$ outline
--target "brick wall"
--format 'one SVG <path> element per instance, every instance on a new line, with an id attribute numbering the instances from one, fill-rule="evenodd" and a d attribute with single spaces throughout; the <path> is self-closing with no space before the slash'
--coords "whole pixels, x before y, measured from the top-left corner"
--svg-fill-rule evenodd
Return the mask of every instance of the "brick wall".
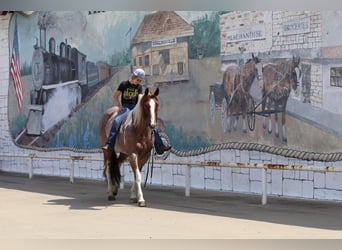
<path id="1" fill-rule="evenodd" d="M 321 16 L 320 12 L 316 11 L 274 11 L 272 15 L 273 31 L 273 38 L 275 41 L 274 50 L 292 50 L 297 49 L 320 48 L 322 45 L 322 37 L 321 20 Z M 282 35 L 283 31 L 283 23 L 295 20 L 301 20 L 308 17 L 310 18 L 310 32 L 306 33 L 301 33 L 289 35 Z M 279 31 L 279 35 L 278 39 L 275 39 Z"/>

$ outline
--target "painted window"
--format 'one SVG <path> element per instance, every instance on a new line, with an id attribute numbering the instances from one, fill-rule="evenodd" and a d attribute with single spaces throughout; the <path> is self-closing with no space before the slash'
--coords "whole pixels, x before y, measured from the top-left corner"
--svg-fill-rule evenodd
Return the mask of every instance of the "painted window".
<path id="1" fill-rule="evenodd" d="M 342 87 L 342 67 L 333 67 L 331 68 L 330 69 L 330 85 L 333 86 L 338 87 Z"/>

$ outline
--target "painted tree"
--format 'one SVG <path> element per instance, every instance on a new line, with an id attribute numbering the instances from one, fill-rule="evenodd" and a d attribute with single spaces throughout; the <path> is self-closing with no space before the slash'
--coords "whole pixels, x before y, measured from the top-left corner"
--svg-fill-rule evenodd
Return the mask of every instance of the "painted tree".
<path id="1" fill-rule="evenodd" d="M 194 35 L 190 38 L 189 43 L 189 59 L 195 59 L 199 58 L 199 54 L 201 54 L 201 57 L 215 57 L 220 55 L 220 34 L 219 19 L 221 14 L 226 12 L 221 11 L 219 12 L 213 12 L 209 17 L 207 14 L 200 18 L 190 23 L 194 28 Z"/>

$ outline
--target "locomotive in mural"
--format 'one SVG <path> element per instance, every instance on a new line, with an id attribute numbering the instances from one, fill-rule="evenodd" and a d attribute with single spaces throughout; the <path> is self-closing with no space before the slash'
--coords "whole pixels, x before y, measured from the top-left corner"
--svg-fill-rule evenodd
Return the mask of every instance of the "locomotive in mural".
<path id="1" fill-rule="evenodd" d="M 73 109 L 80 104 L 100 86 L 110 79 L 114 73 L 113 67 L 105 63 L 95 63 L 87 60 L 87 55 L 83 53 L 76 48 L 69 45 L 67 41 L 59 43 L 59 54 L 56 54 L 56 42 L 53 36 L 48 40 L 48 48 L 46 48 L 46 29 L 40 26 L 40 46 L 37 42 L 34 48 L 32 59 L 32 88 L 30 95 L 29 116 L 26 126 L 27 134 L 34 135 L 40 135 L 41 131 L 41 120 L 44 113 L 44 108 L 54 93 L 58 88 L 63 88 L 72 94 L 72 100 L 68 100 Z"/>

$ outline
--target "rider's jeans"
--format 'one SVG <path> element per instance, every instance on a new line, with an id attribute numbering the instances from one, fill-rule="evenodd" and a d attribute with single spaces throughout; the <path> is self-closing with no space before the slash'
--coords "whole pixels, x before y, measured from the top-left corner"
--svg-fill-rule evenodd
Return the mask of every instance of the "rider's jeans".
<path id="1" fill-rule="evenodd" d="M 114 146 L 116 134 L 119 126 L 121 122 L 126 115 L 130 110 L 126 107 L 124 107 L 122 111 L 121 110 L 115 118 L 114 118 L 113 122 L 108 138 L 107 143 L 110 148 L 113 148 Z"/>

